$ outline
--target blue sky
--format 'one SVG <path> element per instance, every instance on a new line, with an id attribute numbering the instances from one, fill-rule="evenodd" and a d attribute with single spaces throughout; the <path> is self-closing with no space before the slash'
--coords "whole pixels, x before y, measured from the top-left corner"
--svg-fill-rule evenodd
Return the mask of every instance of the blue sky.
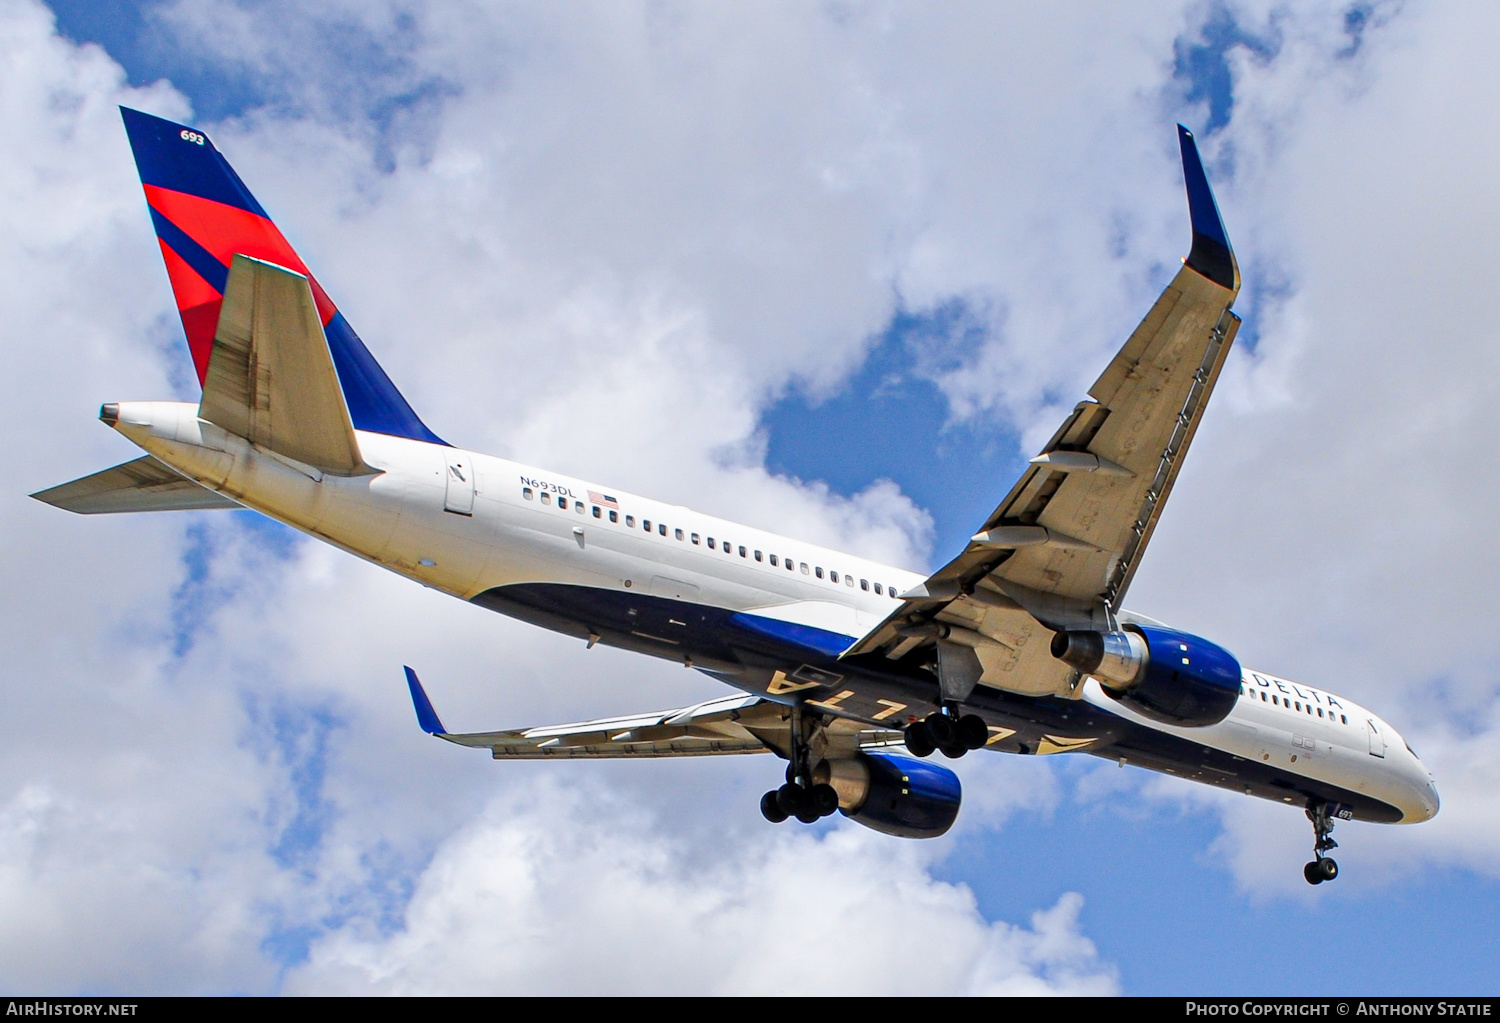
<path id="1" fill-rule="evenodd" d="M 1187 233 L 1172 123 L 1196 127 L 1247 281 L 1239 307 L 1249 322 L 1131 601 L 1231 645 L 1248 663 L 1359 694 L 1437 756 L 1445 815 L 1422 829 L 1338 828 L 1346 877 L 1310 893 L 1298 876 L 1312 836 L 1300 813 L 1221 799 L 1091 759 L 965 763 L 966 825 L 945 843 L 912 853 L 834 830 L 768 834 L 753 812 L 765 765 L 631 765 L 565 774 L 553 764 L 510 769 L 419 745 L 398 685 L 402 661 L 432 665 L 442 711 L 484 727 L 638 709 L 710 692 L 678 671 L 595 654 L 400 584 L 245 514 L 97 527 L 21 518 L 38 549 L 84 543 L 113 578 L 144 576 L 133 605 L 87 605 L 86 663 L 115 664 L 129 635 L 138 692 L 111 694 L 146 718 L 185 721 L 200 740 L 153 740 L 164 785 L 138 816 L 199 814 L 227 837 L 121 841 L 131 873 L 187 878 L 130 944 L 83 950 L 80 966 L 34 965 L 59 990 L 510 990 L 593 963 L 599 990 L 629 990 L 608 964 L 628 957 L 604 908 L 571 965 L 510 944 L 472 968 L 436 932 L 465 936 L 464 903 L 492 899 L 524 919 L 572 919 L 574 902 L 612 903 L 596 877 L 619 867 L 620 912 L 669 949 L 650 906 L 761 892 L 736 925 L 753 936 L 783 891 L 818 900 L 837 861 L 859 884 L 899 879 L 963 962 L 1004 960 L 1003 975 L 1070 990 L 1071 976 L 1133 994 L 1493 992 L 1496 826 L 1482 797 L 1498 746 L 1496 672 L 1441 645 L 1438 606 L 1483 577 L 1491 552 L 1450 568 L 1450 550 L 1494 515 L 1477 494 L 1453 494 L 1421 453 L 1485 435 L 1485 377 L 1434 341 L 1431 372 L 1453 391 L 1393 390 L 1411 324 L 1483 343 L 1488 333 L 1350 278 L 1422 272 L 1426 238 L 1380 188 L 1425 169 L 1362 165 L 1350 154 L 1387 153 L 1415 95 L 1468 96 L 1466 78 L 1435 86 L 1429 69 L 1478 29 L 1387 4 L 1324 5 L 1299 15 L 1256 4 L 1163 4 L 1117 25 L 1075 8 L 1044 17 L 955 6 L 943 19 L 858 7 L 845 23 L 812 12 L 777 18 L 683 6 L 589 8 L 572 21 L 523 3 L 480 13 L 414 3 L 318 9 L 287 3 L 55 3 L 59 33 L 103 48 L 139 95 L 80 75 L 69 88 L 187 116 L 210 130 L 428 421 L 449 439 L 916 565 L 941 563 L 977 527 L 1172 273 Z M 105 187 L 112 234 L 67 250 L 78 275 L 109 245 L 142 258 L 120 320 L 66 402 L 81 408 L 119 387 L 182 384 L 164 283 L 117 167 Z M 105 778 L 23 750 L 0 775 L 0 836 L 43 834 L 50 807 L 107 805 Z M 1016 951 L 1069 892 L 1084 896 L 1064 954 Z M 903 911 L 856 893 L 829 897 L 824 926 L 855 929 Z M 120 458 L 71 406 L 80 439 L 38 436 L 50 459 Z M 36 714 L 60 722 L 100 695 L 82 666 Z M 83 852 L 36 860 L 40 876 L 102 885 Z M 1410 486 L 1437 496 L 1418 544 L 1400 511 Z M 1463 222 L 1431 230 L 1434 250 L 1465 243 Z M 550 859 L 486 859 L 489 849 L 551 848 Z M 598 825 L 613 859 L 572 835 Z M 122 295 L 101 295 L 97 323 L 111 324 Z M 445 969 L 400 982 L 430 956 Z M 110 763 L 142 756 L 125 738 Z M 1393 258 L 1360 267 L 1372 246 Z"/>

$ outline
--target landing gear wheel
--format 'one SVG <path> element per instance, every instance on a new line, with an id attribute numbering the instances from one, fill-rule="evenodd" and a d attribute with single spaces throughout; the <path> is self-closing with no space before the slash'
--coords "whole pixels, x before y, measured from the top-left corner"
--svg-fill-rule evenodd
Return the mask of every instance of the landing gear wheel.
<path id="1" fill-rule="evenodd" d="M 781 807 L 777 790 L 770 790 L 763 795 L 760 802 L 760 809 L 763 815 L 770 823 L 777 824 L 784 822 L 789 815 Z"/>
<path id="2" fill-rule="evenodd" d="M 932 738 L 925 722 L 919 721 L 909 725 L 905 731 L 905 744 L 909 752 L 915 757 L 924 758 L 931 755 L 936 750 L 936 745 Z"/>
<path id="3" fill-rule="evenodd" d="M 1326 857 L 1316 862 L 1318 865 L 1318 871 L 1322 880 L 1327 881 L 1331 881 L 1337 878 L 1339 871 L 1336 861 L 1331 858 Z"/>
<path id="4" fill-rule="evenodd" d="M 989 731 L 986 722 L 979 715 L 970 714 L 960 717 L 957 723 L 957 743 L 968 750 L 976 750 L 982 748 L 987 742 L 989 738 Z"/>
<path id="5" fill-rule="evenodd" d="M 943 712 L 937 712 L 928 716 L 924 722 L 927 732 L 935 746 L 939 749 L 944 749 L 955 744 L 956 740 L 956 724 L 953 718 Z"/>
<path id="6" fill-rule="evenodd" d="M 1305 864 L 1303 872 L 1305 880 L 1312 885 L 1317 885 L 1322 883 L 1324 879 L 1321 868 L 1321 861 L 1314 860 Z"/>
<path id="7" fill-rule="evenodd" d="M 795 784 L 788 783 L 781 786 L 775 793 L 778 806 L 783 815 L 783 819 L 793 816 L 798 816 L 804 805 L 804 790 Z"/>
<path id="8" fill-rule="evenodd" d="M 838 792 L 830 785 L 826 783 L 814 785 L 809 793 L 811 807 L 817 811 L 820 816 L 829 816 L 838 810 L 839 804 Z"/>
<path id="9" fill-rule="evenodd" d="M 957 759 L 962 757 L 969 751 L 967 746 L 957 744 L 953 744 L 939 747 L 944 756 L 950 759 Z"/>

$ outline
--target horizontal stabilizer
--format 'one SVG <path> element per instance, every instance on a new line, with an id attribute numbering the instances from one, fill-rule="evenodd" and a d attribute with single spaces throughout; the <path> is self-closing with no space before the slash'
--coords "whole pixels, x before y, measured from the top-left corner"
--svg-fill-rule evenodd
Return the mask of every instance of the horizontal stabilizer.
<path id="1" fill-rule="evenodd" d="M 201 418 L 276 453 L 336 475 L 361 475 L 372 472 L 363 462 L 308 277 L 270 262 L 235 254 L 230 268 L 199 409 Z"/>
<path id="2" fill-rule="evenodd" d="M 62 509 L 81 514 L 94 514 L 155 511 L 236 509 L 238 504 L 180 475 L 159 460 L 149 455 L 33 494 L 33 498 Z"/>

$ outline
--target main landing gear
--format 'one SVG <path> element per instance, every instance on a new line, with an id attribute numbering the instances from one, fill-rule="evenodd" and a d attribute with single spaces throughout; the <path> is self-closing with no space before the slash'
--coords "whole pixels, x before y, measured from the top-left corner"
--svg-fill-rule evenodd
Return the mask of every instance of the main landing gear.
<path id="1" fill-rule="evenodd" d="M 908 726 L 905 731 L 905 745 L 913 755 L 920 758 L 929 756 L 936 750 L 953 759 L 961 757 L 968 751 L 982 748 L 989 739 L 988 726 L 979 715 L 969 714 L 960 716 L 955 706 L 945 705 L 942 709 Z"/>
<path id="2" fill-rule="evenodd" d="M 814 782 L 812 766 L 814 759 L 812 747 L 815 736 L 819 735 L 816 718 L 804 713 L 800 705 L 792 709 L 790 763 L 786 772 L 786 783 L 762 796 L 760 806 L 763 816 L 772 823 L 780 823 L 792 817 L 803 823 L 810 824 L 837 811 L 839 807 L 839 794 L 831 784 Z"/>
<path id="3" fill-rule="evenodd" d="M 1304 866 L 1304 877 L 1309 884 L 1315 885 L 1334 880 L 1338 876 L 1339 870 L 1337 862 L 1325 854 L 1339 844 L 1331 838 L 1334 822 L 1331 805 L 1327 803 L 1315 803 L 1307 806 L 1306 813 L 1313 826 L 1315 835 L 1315 859 Z"/>
<path id="4" fill-rule="evenodd" d="M 799 784 L 789 767 L 787 782 L 778 788 L 765 792 L 761 799 L 760 808 L 763 815 L 771 823 L 780 823 L 792 817 L 803 823 L 812 823 L 837 811 L 839 803 L 837 791 L 827 783 L 808 785 Z"/>

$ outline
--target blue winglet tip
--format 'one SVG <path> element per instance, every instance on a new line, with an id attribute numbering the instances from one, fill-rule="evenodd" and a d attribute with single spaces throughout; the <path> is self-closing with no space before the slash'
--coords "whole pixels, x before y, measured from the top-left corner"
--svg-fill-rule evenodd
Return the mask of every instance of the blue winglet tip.
<path id="1" fill-rule="evenodd" d="M 1237 268 L 1224 225 L 1206 175 L 1192 131 L 1178 123 L 1179 140 L 1193 236 L 1191 250 L 1187 260 L 1188 266 L 1221 286 L 1232 290 L 1238 287 Z"/>
<path id="2" fill-rule="evenodd" d="M 420 727 L 429 734 L 446 734 L 446 730 L 437 715 L 415 672 L 408 666 L 403 666 Z"/>

